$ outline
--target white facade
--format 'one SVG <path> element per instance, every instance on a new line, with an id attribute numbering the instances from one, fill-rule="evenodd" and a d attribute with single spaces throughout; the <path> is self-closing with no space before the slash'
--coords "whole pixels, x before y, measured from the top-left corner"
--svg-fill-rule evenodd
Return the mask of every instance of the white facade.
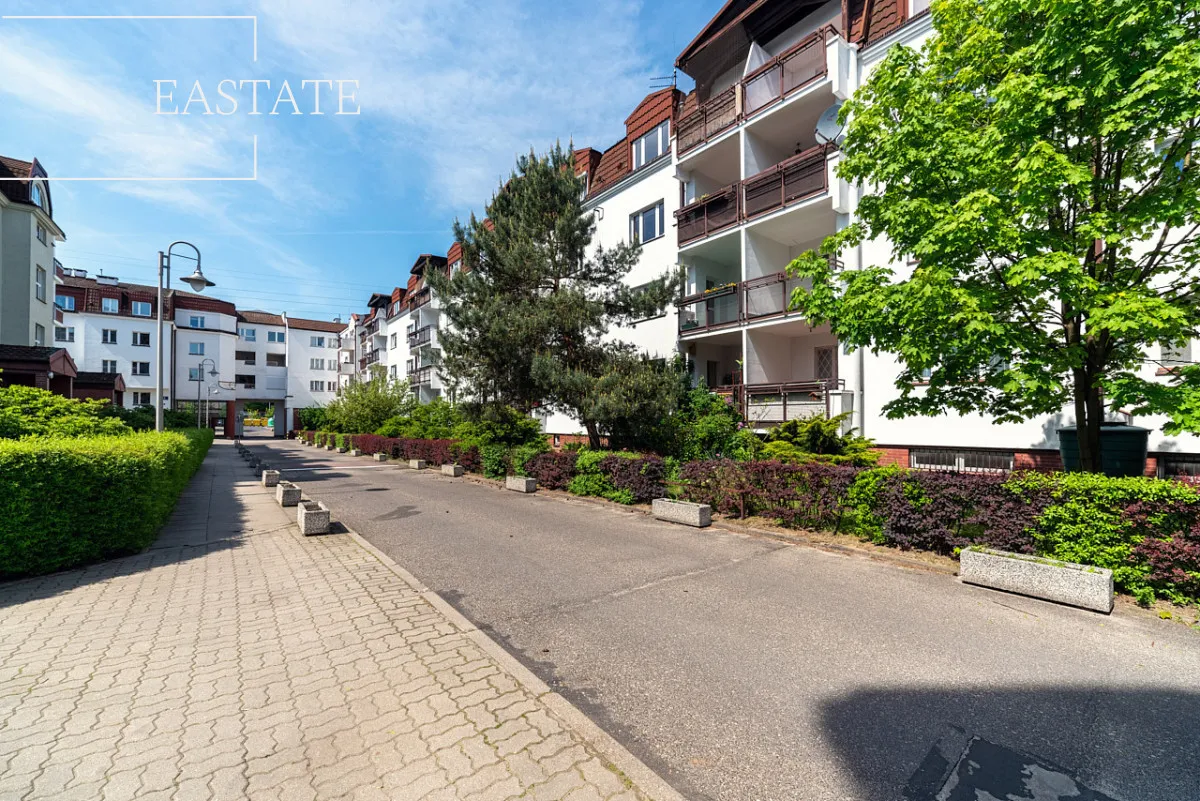
<path id="1" fill-rule="evenodd" d="M 46 181 L 34 180 L 31 198 L 25 201 L 12 201 L 4 191 L 0 191 L 0 344 L 53 346 L 55 287 L 55 243 L 64 239 L 63 233 L 51 217 L 50 191 Z M 29 192 L 24 185 L 8 184 L 3 188 L 24 193 Z"/>
<path id="2" fill-rule="evenodd" d="M 54 345 L 67 348 L 79 371 L 94 372 L 116 372 L 122 375 L 126 388 L 122 403 L 127 407 L 152 404 L 157 382 L 157 318 L 136 318 L 95 313 L 63 311 L 63 323 L 56 324 Z M 169 375 L 171 368 L 173 326 L 169 322 L 163 327 L 168 346 L 164 352 L 164 372 Z M 170 392 L 168 383 L 166 394 Z"/>

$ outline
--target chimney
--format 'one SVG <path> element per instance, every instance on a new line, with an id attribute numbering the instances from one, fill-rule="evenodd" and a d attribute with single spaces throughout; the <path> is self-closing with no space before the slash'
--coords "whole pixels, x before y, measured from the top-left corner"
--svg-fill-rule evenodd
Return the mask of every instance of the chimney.
<path id="1" fill-rule="evenodd" d="M 114 276 L 106 276 L 101 273 L 97 275 L 95 279 L 98 285 L 115 286 L 118 284 L 118 278 Z"/>

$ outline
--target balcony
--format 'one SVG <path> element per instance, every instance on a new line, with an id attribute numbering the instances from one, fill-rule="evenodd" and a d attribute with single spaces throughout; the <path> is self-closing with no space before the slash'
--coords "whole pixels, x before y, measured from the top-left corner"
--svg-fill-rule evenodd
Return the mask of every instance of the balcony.
<path id="1" fill-rule="evenodd" d="M 428 304 L 432 298 L 432 293 L 430 287 L 423 287 L 412 294 L 410 301 L 410 310 L 415 310 Z"/>
<path id="2" fill-rule="evenodd" d="M 714 288 L 682 299 L 676 304 L 679 309 L 679 336 L 683 337 L 789 314 L 789 305 L 794 290 L 803 286 L 803 278 L 789 278 L 784 270 L 765 276 Z M 839 260 L 830 260 L 831 266 L 836 272 L 844 267 Z"/>
<path id="3" fill-rule="evenodd" d="M 380 361 L 381 354 L 381 350 L 377 349 L 371 351 L 359 360 L 360 369 L 364 370 Z"/>
<path id="4" fill-rule="evenodd" d="M 682 245 L 705 238 L 712 234 L 736 225 L 742 218 L 741 203 L 741 188 L 739 184 L 734 184 L 707 195 L 675 212 L 678 235 L 678 245 Z"/>
<path id="5" fill-rule="evenodd" d="M 804 381 L 748 385 L 733 388 L 734 398 L 747 422 L 757 426 L 775 425 L 791 420 L 819 416 L 830 418 L 853 409 L 853 393 L 846 391 L 844 379 L 815 379 Z"/>
<path id="6" fill-rule="evenodd" d="M 432 382 L 433 370 L 433 366 L 427 366 L 411 372 L 408 377 L 410 386 L 415 387 L 426 386 L 430 386 Z"/>
<path id="7" fill-rule="evenodd" d="M 827 156 L 837 149 L 829 144 L 810 148 L 742 182 L 742 197 L 741 210 L 747 220 L 813 196 L 821 194 L 828 190 Z"/>
<path id="8" fill-rule="evenodd" d="M 695 111 L 679 121 L 677 127 L 677 142 L 679 154 L 683 154 L 709 141 L 720 133 L 736 124 L 742 117 L 740 103 L 740 85 L 736 85 L 708 99 Z"/>
<path id="9" fill-rule="evenodd" d="M 747 118 L 785 98 L 800 89 L 824 77 L 827 73 L 826 45 L 839 35 L 832 26 L 826 26 L 810 35 L 757 69 L 741 81 L 743 97 L 743 114 Z"/>
<path id="10" fill-rule="evenodd" d="M 826 49 L 828 44 L 839 36 L 835 28 L 827 26 L 806 37 L 795 45 L 772 59 L 726 90 L 708 99 L 695 111 L 679 120 L 677 127 L 677 148 L 680 156 L 708 142 L 727 129 L 769 107 L 801 89 L 825 77 L 828 72 Z"/>
<path id="11" fill-rule="evenodd" d="M 431 342 L 432 333 L 435 327 L 433 325 L 429 325 L 408 333 L 408 343 L 410 347 L 417 347 Z"/>

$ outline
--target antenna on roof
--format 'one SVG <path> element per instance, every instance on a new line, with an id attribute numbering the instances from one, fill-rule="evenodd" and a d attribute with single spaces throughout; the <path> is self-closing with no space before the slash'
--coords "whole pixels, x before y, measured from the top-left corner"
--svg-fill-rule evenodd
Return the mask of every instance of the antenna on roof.
<path id="1" fill-rule="evenodd" d="M 652 89 L 674 88 L 677 84 L 677 69 L 672 69 L 672 76 L 666 76 L 652 77 L 650 81 Z"/>

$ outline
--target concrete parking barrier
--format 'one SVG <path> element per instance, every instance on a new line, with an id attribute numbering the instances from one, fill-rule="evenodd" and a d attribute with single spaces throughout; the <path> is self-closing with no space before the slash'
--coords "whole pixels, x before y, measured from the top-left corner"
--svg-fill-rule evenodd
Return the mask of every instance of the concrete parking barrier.
<path id="1" fill-rule="evenodd" d="M 464 469 L 461 465 L 455 464 L 446 464 L 442 466 L 441 471 L 443 475 L 453 477 L 461 477 L 464 473 Z"/>
<path id="2" fill-rule="evenodd" d="M 961 551 L 959 575 L 962 582 L 1020 594 L 1108 614 L 1113 610 L 1114 584 L 1111 570 L 974 546 Z"/>
<path id="3" fill-rule="evenodd" d="M 303 535 L 308 536 L 328 533 L 330 529 L 330 511 L 323 503 L 315 501 L 302 501 L 297 504 L 297 523 Z"/>
<path id="4" fill-rule="evenodd" d="M 356 448 L 348 450 L 348 454 L 353 457 L 357 457 L 362 456 L 362 451 Z"/>
<path id="5" fill-rule="evenodd" d="M 375 462 L 386 462 L 388 459 L 388 455 L 384 453 L 375 453 L 373 456 Z"/>
<path id="6" fill-rule="evenodd" d="M 289 482 L 281 481 L 276 486 L 276 499 L 278 504 L 282 507 L 294 507 L 301 501 L 301 491 L 299 487 Z"/>
<path id="7" fill-rule="evenodd" d="M 524 493 L 532 493 L 536 491 L 536 479 L 527 477 L 511 476 L 506 476 L 506 489 Z"/>
<path id="8" fill-rule="evenodd" d="M 408 461 L 408 465 L 409 469 L 422 470 L 426 469 L 427 465 L 426 461 L 418 459 L 411 459 Z"/>
<path id="9" fill-rule="evenodd" d="M 652 503 L 652 511 L 654 516 L 661 520 L 678 523 L 695 527 L 706 527 L 711 525 L 712 510 L 710 505 L 664 499 L 655 499 Z"/>

